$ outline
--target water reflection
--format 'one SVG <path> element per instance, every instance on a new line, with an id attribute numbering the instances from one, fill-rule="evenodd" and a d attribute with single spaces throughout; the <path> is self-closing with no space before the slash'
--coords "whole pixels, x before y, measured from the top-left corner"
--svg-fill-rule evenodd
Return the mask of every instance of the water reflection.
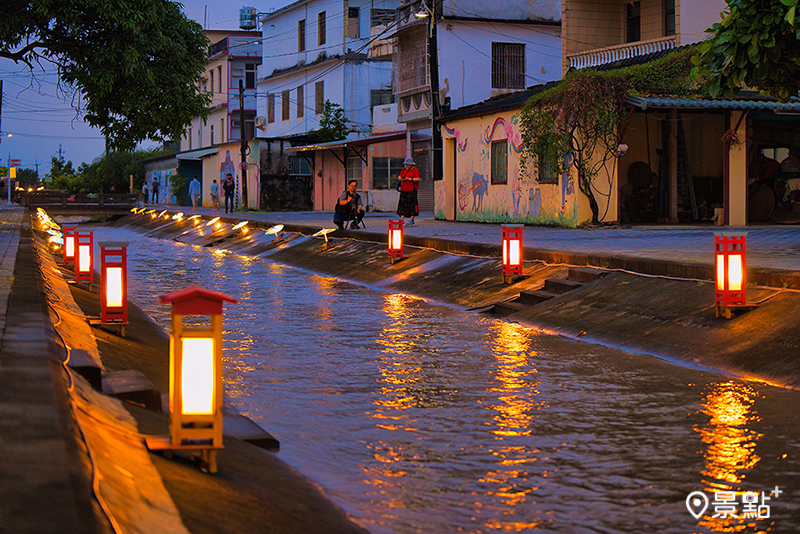
<path id="1" fill-rule="evenodd" d="M 709 385 L 702 401 L 702 412 L 710 418 L 705 426 L 696 428 L 707 448 L 704 453 L 705 465 L 701 472 L 705 477 L 706 492 L 710 495 L 722 491 L 734 492 L 739 503 L 744 490 L 741 485 L 748 472 L 754 468 L 761 459 L 756 450 L 758 442 L 763 435 L 747 427 L 761 420 L 754 407 L 758 394 L 753 386 L 731 381 Z M 700 524 L 716 532 L 740 532 L 748 526 L 740 519 L 726 518 L 712 518 L 714 511 L 713 506 L 706 514 Z"/>
<path id="2" fill-rule="evenodd" d="M 324 488 L 327 494 L 374 534 L 478 532 L 615 532 L 674 534 L 731 529 L 737 525 L 700 524 L 688 513 L 683 501 L 693 489 L 762 490 L 780 483 L 796 503 L 800 488 L 786 473 L 800 472 L 797 456 L 800 429 L 785 422 L 800 420 L 798 394 L 758 385 L 760 397 L 752 387 L 644 357 L 546 335 L 512 324 L 425 303 L 411 296 L 382 293 L 262 260 L 245 260 L 236 254 L 148 239 L 129 232 L 113 238 L 129 240 L 131 295 L 166 327 L 169 309 L 156 304 L 155 295 L 194 284 L 230 294 L 241 301 L 225 311 L 225 388 L 235 405 L 281 440 L 281 457 Z M 785 531 L 798 509 L 772 508 L 775 532 Z"/>

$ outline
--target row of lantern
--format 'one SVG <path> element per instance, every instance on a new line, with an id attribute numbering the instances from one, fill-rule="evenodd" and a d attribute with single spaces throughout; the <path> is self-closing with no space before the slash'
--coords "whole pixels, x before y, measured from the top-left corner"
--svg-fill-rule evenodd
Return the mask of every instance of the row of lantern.
<path id="1" fill-rule="evenodd" d="M 210 472 L 217 472 L 216 451 L 223 447 L 222 308 L 224 302 L 237 303 L 233 297 L 197 287 L 189 288 L 159 296 L 159 302 L 172 305 L 172 331 L 170 337 L 170 388 L 169 392 L 170 436 L 156 436 L 145 439 L 150 450 L 194 450 L 200 453 Z M 120 325 L 124 337 L 124 325 L 128 325 L 127 304 L 127 242 L 113 241 L 98 242 L 101 253 L 101 318 L 95 324 Z M 63 231 L 62 264 L 75 266 L 75 283 L 88 282 L 90 291 L 93 278 L 93 231 L 64 226 Z M 210 327 L 189 328 L 183 325 L 184 315 L 210 316 Z M 55 232 L 58 226 L 53 223 L 44 225 L 46 230 Z M 40 219 L 52 221 L 46 214 L 40 214 Z"/>

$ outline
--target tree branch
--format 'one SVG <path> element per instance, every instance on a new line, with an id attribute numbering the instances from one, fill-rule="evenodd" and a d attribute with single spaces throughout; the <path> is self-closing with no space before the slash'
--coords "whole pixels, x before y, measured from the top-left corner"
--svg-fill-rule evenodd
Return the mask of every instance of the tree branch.
<path id="1" fill-rule="evenodd" d="M 0 49 L 0 57 L 4 57 L 12 60 L 16 63 L 21 62 L 25 63 L 31 70 L 33 67 L 30 60 L 25 57 L 27 54 L 33 52 L 34 57 L 38 57 L 40 55 L 33 50 L 38 47 L 46 48 L 46 43 L 39 41 L 35 41 L 28 44 L 20 50 L 16 52 L 12 52 L 7 49 Z"/>

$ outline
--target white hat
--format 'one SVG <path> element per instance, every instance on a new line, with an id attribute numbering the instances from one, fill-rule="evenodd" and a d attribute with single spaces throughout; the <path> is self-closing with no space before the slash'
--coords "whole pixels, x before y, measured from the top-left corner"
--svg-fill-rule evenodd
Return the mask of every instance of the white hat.
<path id="1" fill-rule="evenodd" d="M 410 156 L 405 158 L 403 164 L 406 165 L 415 165 L 415 163 L 412 157 L 411 158 Z"/>

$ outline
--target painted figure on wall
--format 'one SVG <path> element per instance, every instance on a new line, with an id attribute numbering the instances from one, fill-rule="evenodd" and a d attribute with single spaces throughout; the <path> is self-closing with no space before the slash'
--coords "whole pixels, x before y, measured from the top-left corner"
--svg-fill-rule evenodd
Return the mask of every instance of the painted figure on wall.
<path id="1" fill-rule="evenodd" d="M 537 187 L 538 188 L 529 188 L 529 215 L 536 219 L 541 218 L 542 212 L 542 198 L 541 189 Z"/>
<path id="2" fill-rule="evenodd" d="M 488 192 L 488 181 L 485 176 L 473 171 L 471 182 L 471 186 L 467 186 L 464 182 L 459 183 L 458 190 L 458 200 L 460 211 L 466 210 L 469 200 L 470 192 L 472 195 L 472 211 L 482 212 L 483 208 L 483 198 Z"/>

